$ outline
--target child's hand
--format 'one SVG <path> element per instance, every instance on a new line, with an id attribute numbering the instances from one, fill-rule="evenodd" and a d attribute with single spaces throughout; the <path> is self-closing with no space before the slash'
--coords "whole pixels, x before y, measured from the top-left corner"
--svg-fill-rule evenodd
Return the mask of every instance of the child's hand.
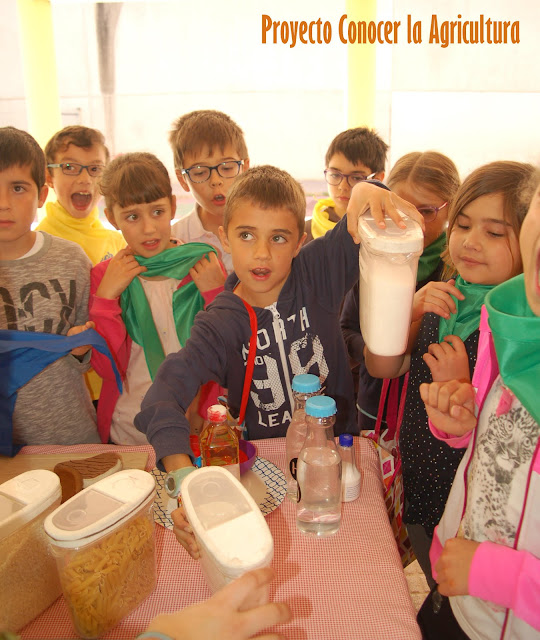
<path id="1" fill-rule="evenodd" d="M 91 321 L 87 321 L 85 325 L 80 325 L 74 326 L 68 330 L 66 335 L 69 336 L 76 335 L 88 329 L 95 329 L 95 323 Z M 71 355 L 79 358 L 83 356 L 90 350 L 91 346 L 89 345 L 82 345 L 84 346 L 77 347 L 71 350 Z"/>
<path id="2" fill-rule="evenodd" d="M 288 604 L 268 602 L 268 587 L 274 575 L 273 569 L 267 567 L 248 572 L 222 588 L 206 601 L 190 606 L 171 614 L 162 614 L 153 619 L 147 629 L 149 633 L 153 631 L 184 640 L 248 640 L 255 637 L 259 640 L 280 640 L 285 638 L 278 632 L 260 633 L 264 630 L 277 624 L 287 623 L 292 616 Z"/>
<path id="3" fill-rule="evenodd" d="M 224 286 L 226 275 L 217 256 L 214 252 L 210 252 L 200 260 L 190 269 L 189 273 L 195 283 L 201 294 L 206 292 Z"/>
<path id="4" fill-rule="evenodd" d="M 200 559 L 200 553 L 198 545 L 193 534 L 192 529 L 187 520 L 183 507 L 180 507 L 172 511 L 171 515 L 173 522 L 173 532 L 177 539 L 188 552 L 193 559 Z"/>
<path id="5" fill-rule="evenodd" d="M 420 224 L 421 228 L 426 229 L 423 217 L 414 206 L 394 193 L 367 182 L 360 182 L 353 187 L 347 209 L 347 228 L 355 243 L 360 244 L 360 237 L 358 231 L 358 219 L 369 209 L 373 217 L 382 229 L 386 226 L 384 220 L 385 215 L 389 217 L 400 227 L 405 227 L 401 216 L 398 212 L 398 208 L 405 214 Z"/>
<path id="6" fill-rule="evenodd" d="M 454 436 L 460 437 L 475 428 L 477 420 L 474 412 L 475 408 L 475 391 L 470 383 L 453 380 L 446 382 L 436 382 L 420 385 L 420 395 L 425 405 L 428 417 L 437 429 Z"/>
<path id="7" fill-rule="evenodd" d="M 424 314 L 430 312 L 435 313 L 443 318 L 448 319 L 451 313 L 457 313 L 457 308 L 453 296 L 460 300 L 464 300 L 465 296 L 454 286 L 455 280 L 452 279 L 447 282 L 442 282 L 432 281 L 427 284 L 416 292 L 414 296 L 411 322 L 415 322 L 421 319 Z"/>
<path id="8" fill-rule="evenodd" d="M 452 335 L 447 335 L 442 343 L 434 343 L 428 346 L 428 352 L 423 355 L 423 359 L 429 368 L 434 382 L 443 382 L 453 380 L 457 380 L 461 382 L 470 382 L 470 370 L 467 352 L 464 343 L 458 336 Z"/>
<path id="9" fill-rule="evenodd" d="M 447 596 L 468 595 L 468 581 L 470 569 L 473 557 L 480 543 L 474 541 L 461 538 L 448 539 L 435 566 L 438 582 L 438 590 L 442 595 Z"/>
<path id="10" fill-rule="evenodd" d="M 134 256 L 133 250 L 128 246 L 118 252 L 111 260 L 95 294 L 98 297 L 112 300 L 118 298 L 129 285 L 135 277 L 148 270 L 147 268 L 139 265 Z"/>

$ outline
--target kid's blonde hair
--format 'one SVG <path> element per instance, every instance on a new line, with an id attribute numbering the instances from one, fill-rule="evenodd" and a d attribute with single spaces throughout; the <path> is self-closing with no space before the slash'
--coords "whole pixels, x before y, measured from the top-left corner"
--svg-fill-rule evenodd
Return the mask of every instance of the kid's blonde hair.
<path id="1" fill-rule="evenodd" d="M 289 210 L 295 218 L 300 238 L 304 232 L 306 207 L 306 200 L 303 188 L 290 174 L 273 166 L 267 165 L 262 165 L 250 169 L 240 175 L 231 188 L 228 194 L 225 207 L 224 230 L 227 232 L 229 222 L 233 213 L 240 203 L 249 202 L 263 209 L 278 209 L 283 208 Z"/>
<path id="2" fill-rule="evenodd" d="M 460 185 L 460 178 L 457 168 L 450 158 L 436 151 L 427 151 L 425 152 L 411 152 L 399 158 L 392 168 L 388 177 L 387 184 L 392 190 L 398 183 L 409 181 L 437 194 L 443 201 L 451 203 Z"/>
<path id="3" fill-rule="evenodd" d="M 497 161 L 482 166 L 473 171 L 463 182 L 452 203 L 449 210 L 447 235 L 449 239 L 456 222 L 457 218 L 465 207 L 481 196 L 500 193 L 503 197 L 503 213 L 504 219 L 512 228 L 517 238 L 528 208 L 528 204 L 524 202 L 523 192 L 534 173 L 535 169 L 531 164 L 512 161 Z M 457 271 L 451 259 L 447 245 L 441 256 L 445 263 L 445 268 L 442 275 L 443 279 L 453 276 Z"/>
<path id="4" fill-rule="evenodd" d="M 106 207 L 111 212 L 115 204 L 124 207 L 135 204 L 150 203 L 163 198 L 172 198 L 172 190 L 170 178 L 167 170 L 163 163 L 153 154 L 146 152 L 133 152 L 123 154 L 114 159 L 105 169 L 100 182 L 100 190 L 105 199 Z"/>
<path id="5" fill-rule="evenodd" d="M 195 153 L 207 146 L 212 154 L 213 149 L 217 147 L 223 150 L 228 144 L 233 147 L 241 160 L 245 160 L 249 157 L 242 129 L 227 115 L 217 110 L 198 110 L 183 115 L 174 121 L 172 128 L 169 134 L 169 142 L 173 152 L 175 169 L 177 170 L 185 168 L 184 163 L 184 157 L 186 153 Z"/>

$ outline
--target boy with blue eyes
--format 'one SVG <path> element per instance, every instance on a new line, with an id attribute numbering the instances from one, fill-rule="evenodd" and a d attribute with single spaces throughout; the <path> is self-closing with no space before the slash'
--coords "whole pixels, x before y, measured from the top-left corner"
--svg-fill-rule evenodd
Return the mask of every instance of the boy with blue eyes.
<path id="1" fill-rule="evenodd" d="M 353 187 L 358 183 L 368 179 L 383 180 L 386 157 L 388 146 L 374 131 L 364 127 L 360 127 L 347 130 L 337 135 L 330 144 L 325 159 L 326 169 L 324 173 L 328 188 L 329 198 L 320 199 L 315 205 L 312 218 L 306 221 L 305 230 L 307 234 L 306 243 L 315 238 L 322 236 L 336 225 L 346 212 Z"/>
<path id="2" fill-rule="evenodd" d="M 185 114 L 176 120 L 169 135 L 169 141 L 173 151 L 176 175 L 182 188 L 193 195 L 196 204 L 193 210 L 173 225 L 173 236 L 185 242 L 204 242 L 216 247 L 228 274 L 232 271 L 232 262 L 230 256 L 224 252 L 219 236 L 218 228 L 223 225 L 224 213 L 228 192 L 238 175 L 249 168 L 249 158 L 242 130 L 227 114 L 213 110 L 199 110 Z"/>
<path id="3" fill-rule="evenodd" d="M 225 290 L 195 319 L 190 338 L 180 352 L 170 355 L 161 366 L 135 420 L 135 426 L 145 434 L 155 450 L 159 466 L 170 472 L 179 471 L 176 481 L 192 470 L 189 430 L 185 414 L 200 385 L 211 380 L 228 389 L 229 410 L 235 418 L 239 417 L 243 399 L 246 404 L 245 414 L 246 438 L 255 439 L 285 436 L 293 408 L 291 381 L 295 374 L 312 373 L 319 377 L 327 395 L 335 399 L 338 407 L 336 433 L 357 432 L 352 383 L 345 346 L 339 331 L 339 310 L 343 296 L 359 276 L 357 218 L 369 207 L 377 219 L 382 221 L 384 211 L 398 222 L 397 204 L 416 219 L 421 218 L 416 210 L 389 191 L 371 184 L 357 185 L 350 216 L 344 218 L 330 233 L 304 247 L 305 194 L 300 184 L 284 171 L 270 166 L 259 166 L 244 172 L 235 182 L 228 195 L 223 226 L 219 229 L 222 245 L 232 257 L 234 271 L 225 282 Z"/>
<path id="4" fill-rule="evenodd" d="M 46 204 L 46 215 L 35 229 L 79 244 L 94 266 L 99 263 L 112 257 L 126 244 L 121 234 L 114 230 L 105 228 L 99 218 L 97 203 L 100 197 L 99 182 L 104 169 L 109 160 L 109 154 L 103 134 L 99 130 L 77 125 L 66 127 L 54 134 L 45 147 L 46 169 L 46 182 L 49 188 L 54 189 L 57 200 Z M 95 405 L 100 395 L 101 380 L 92 370 L 87 373 L 87 380 Z"/>

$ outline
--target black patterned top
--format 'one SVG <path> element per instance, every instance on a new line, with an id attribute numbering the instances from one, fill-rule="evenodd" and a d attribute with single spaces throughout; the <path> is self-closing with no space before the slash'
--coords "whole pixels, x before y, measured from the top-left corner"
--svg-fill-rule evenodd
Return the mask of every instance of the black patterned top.
<path id="1" fill-rule="evenodd" d="M 421 357 L 427 352 L 429 344 L 439 342 L 438 335 L 440 317 L 432 312 L 424 315 L 421 327 L 411 356 L 409 380 L 406 400 L 399 440 L 399 444 L 402 460 L 405 496 L 405 523 L 423 525 L 430 538 L 443 513 L 444 509 L 457 468 L 466 449 L 455 449 L 434 437 L 429 430 L 427 414 L 419 392 L 420 383 L 432 381 L 431 372 Z M 476 360 L 479 333 L 478 329 L 464 341 L 469 359 L 471 378 Z"/>

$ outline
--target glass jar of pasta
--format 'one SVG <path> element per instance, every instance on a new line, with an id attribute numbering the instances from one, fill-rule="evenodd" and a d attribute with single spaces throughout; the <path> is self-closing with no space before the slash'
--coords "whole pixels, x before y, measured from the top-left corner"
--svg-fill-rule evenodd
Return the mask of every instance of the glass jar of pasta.
<path id="1" fill-rule="evenodd" d="M 135 608 L 153 591 L 156 581 L 153 505 L 155 494 L 155 482 L 151 475 L 143 471 L 131 469 L 118 472 L 103 479 L 72 497 L 47 517 L 44 526 L 52 552 L 56 558 L 62 590 L 77 633 L 84 639 L 95 639 L 112 628 Z"/>

